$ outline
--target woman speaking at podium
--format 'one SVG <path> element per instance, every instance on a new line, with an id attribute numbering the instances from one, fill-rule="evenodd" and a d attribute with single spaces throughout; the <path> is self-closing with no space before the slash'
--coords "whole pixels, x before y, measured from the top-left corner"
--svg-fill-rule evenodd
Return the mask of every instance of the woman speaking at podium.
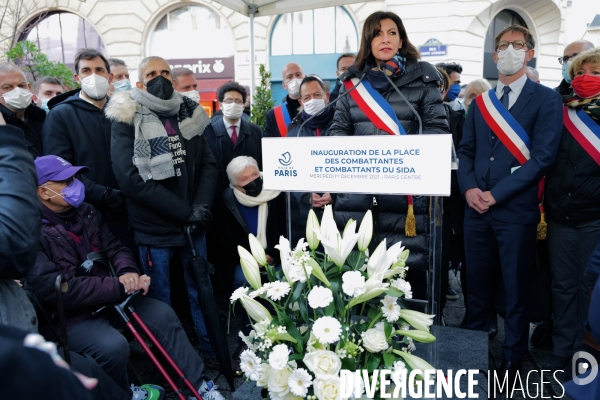
<path id="1" fill-rule="evenodd" d="M 342 85 L 329 135 L 391 135 L 414 134 L 449 134 L 446 114 L 438 87 L 438 74 L 430 63 L 419 61 L 420 56 L 416 47 L 411 44 L 401 18 L 391 12 L 375 12 L 367 18 L 363 26 L 361 43 L 356 62 L 340 78 Z M 400 241 L 410 250 L 408 281 L 412 284 L 414 298 L 427 299 L 427 285 L 426 274 L 429 264 L 429 197 L 339 193 L 335 205 L 335 217 L 339 225 L 351 218 L 360 222 L 367 208 L 372 210 L 374 221 L 373 244 L 378 243 L 386 237 L 388 247 Z"/>

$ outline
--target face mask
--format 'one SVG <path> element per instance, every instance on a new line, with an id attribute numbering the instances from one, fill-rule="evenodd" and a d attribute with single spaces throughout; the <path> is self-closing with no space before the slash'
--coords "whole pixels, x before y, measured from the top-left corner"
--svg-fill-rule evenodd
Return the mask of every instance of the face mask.
<path id="1" fill-rule="evenodd" d="M 238 104 L 234 103 L 226 104 L 222 103 L 222 107 L 223 115 L 229 119 L 232 120 L 238 120 L 241 116 L 244 110 L 244 105 L 242 104 Z"/>
<path id="2" fill-rule="evenodd" d="M 24 110 L 31 104 L 32 94 L 29 90 L 18 87 L 15 87 L 12 91 L 7 92 L 2 95 L 4 99 L 7 106 L 16 111 L 20 111 Z"/>
<path id="3" fill-rule="evenodd" d="M 48 103 L 50 99 L 42 99 L 41 107 L 39 107 L 47 113 L 49 112 Z"/>
<path id="4" fill-rule="evenodd" d="M 325 107 L 325 100 L 323 99 L 312 99 L 302 104 L 303 108 L 306 113 L 310 115 L 314 115 L 316 114 Z"/>
<path id="5" fill-rule="evenodd" d="M 567 63 L 562 66 L 562 75 L 565 81 L 570 84 L 572 81 L 568 74 L 568 69 L 571 64 L 571 61 L 568 61 Z"/>
<path id="6" fill-rule="evenodd" d="M 582 98 L 592 98 L 597 97 L 600 93 L 600 76 L 594 76 L 585 74 L 587 75 L 580 75 L 575 77 L 572 82 L 572 86 L 578 96 Z"/>
<path id="7" fill-rule="evenodd" d="M 46 186 L 45 188 L 51 191 L 57 195 L 49 197 L 51 198 L 60 196 L 70 205 L 76 208 L 81 205 L 84 200 L 85 196 L 85 187 L 83 183 L 76 178 L 71 184 L 67 186 L 59 193 Z"/>
<path id="8" fill-rule="evenodd" d="M 299 96 L 299 92 L 300 86 L 302 79 L 294 78 L 296 79 L 293 79 L 287 83 L 288 88 L 287 90 L 289 95 L 295 97 Z"/>
<path id="9" fill-rule="evenodd" d="M 95 100 L 100 100 L 106 97 L 109 87 L 109 82 L 107 78 L 100 76 L 96 74 L 91 75 L 81 79 L 81 85 L 82 89 L 87 96 Z"/>
<path id="10" fill-rule="evenodd" d="M 156 97 L 160 99 L 165 100 L 171 99 L 174 89 L 171 81 L 161 75 L 160 75 L 150 80 L 146 85 L 147 92 Z"/>
<path id="11" fill-rule="evenodd" d="M 200 96 L 198 91 L 194 90 L 189 90 L 191 91 L 183 92 L 177 92 L 183 96 L 185 96 L 197 103 L 200 101 Z"/>
<path id="12" fill-rule="evenodd" d="M 259 177 L 242 187 L 245 191 L 245 194 L 253 197 L 257 197 L 262 191 L 263 186 L 263 182 L 262 177 L 259 176 Z"/>
<path id="13" fill-rule="evenodd" d="M 461 88 L 459 84 L 451 84 L 449 89 L 446 95 L 447 97 L 450 101 L 454 101 L 458 96 L 460 94 Z"/>
<path id="14" fill-rule="evenodd" d="M 525 50 L 515 50 L 512 45 L 508 45 L 507 49 L 497 52 L 498 58 L 497 69 L 504 75 L 509 76 L 514 74 L 519 71 L 523 67 L 525 59 Z"/>
<path id="15" fill-rule="evenodd" d="M 115 92 L 120 91 L 130 91 L 132 88 L 131 84 L 129 79 L 124 79 L 113 83 L 114 89 Z"/>

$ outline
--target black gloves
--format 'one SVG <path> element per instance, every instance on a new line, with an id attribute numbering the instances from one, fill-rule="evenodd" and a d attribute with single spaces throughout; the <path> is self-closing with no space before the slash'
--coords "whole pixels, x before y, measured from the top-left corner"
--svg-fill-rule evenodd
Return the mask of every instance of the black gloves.
<path id="1" fill-rule="evenodd" d="M 121 216 L 126 214 L 126 199 L 124 195 L 120 190 L 107 187 L 103 194 L 101 200 L 102 211 L 104 211 L 106 218 L 115 217 Z"/>
<path id="2" fill-rule="evenodd" d="M 191 226 L 191 233 L 197 232 L 204 233 L 207 231 L 212 217 L 211 213 L 208 210 L 205 205 L 194 205 L 186 221 L 186 225 Z"/>

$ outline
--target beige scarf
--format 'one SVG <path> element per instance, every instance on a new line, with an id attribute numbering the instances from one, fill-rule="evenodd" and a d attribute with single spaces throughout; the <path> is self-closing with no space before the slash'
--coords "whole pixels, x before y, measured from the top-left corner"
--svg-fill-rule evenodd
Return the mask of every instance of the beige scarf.
<path id="1" fill-rule="evenodd" d="M 267 202 L 276 198 L 282 192 L 278 191 L 262 190 L 260 194 L 255 197 L 247 195 L 231 186 L 234 194 L 239 203 L 247 207 L 253 207 L 258 206 L 257 239 L 265 249 L 267 246 L 266 233 L 266 229 L 268 213 L 268 207 Z"/>

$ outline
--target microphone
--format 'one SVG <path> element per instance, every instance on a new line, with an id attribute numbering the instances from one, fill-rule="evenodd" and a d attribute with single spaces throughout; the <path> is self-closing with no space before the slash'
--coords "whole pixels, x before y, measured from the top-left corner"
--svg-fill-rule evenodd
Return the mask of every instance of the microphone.
<path id="1" fill-rule="evenodd" d="M 362 72 L 361 76 L 358 82 L 354 86 L 337 98 L 332 102 L 327 105 L 331 106 L 354 90 L 362 81 L 366 76 L 371 67 L 365 65 Z M 300 137 L 302 129 L 306 123 L 322 113 L 328 107 L 324 107 L 324 108 L 320 110 L 305 121 L 303 122 L 298 131 L 298 137 Z M 339 79 L 343 82 L 344 79 Z"/>
<path id="2" fill-rule="evenodd" d="M 398 88 L 389 77 L 385 71 L 386 70 L 385 66 L 388 65 L 384 62 L 381 62 L 380 67 L 384 75 L 389 82 L 395 90 L 400 96 L 403 100 L 408 106 L 412 112 L 417 118 L 419 123 L 419 135 L 423 134 L 422 133 L 422 121 L 420 116 L 417 112 L 412 105 Z M 452 143 L 451 170 L 458 170 L 458 160 L 455 149 L 454 143 Z"/>
<path id="3" fill-rule="evenodd" d="M 401 91 L 400 91 L 389 77 L 385 71 L 386 71 L 386 65 L 388 65 L 384 62 L 380 62 L 380 68 L 382 71 L 384 75 L 391 85 L 400 96 L 402 99 L 408 106 L 412 112 L 417 118 L 419 125 L 419 135 L 423 134 L 422 133 L 422 121 L 420 116 L 409 101 L 407 99 Z"/>

